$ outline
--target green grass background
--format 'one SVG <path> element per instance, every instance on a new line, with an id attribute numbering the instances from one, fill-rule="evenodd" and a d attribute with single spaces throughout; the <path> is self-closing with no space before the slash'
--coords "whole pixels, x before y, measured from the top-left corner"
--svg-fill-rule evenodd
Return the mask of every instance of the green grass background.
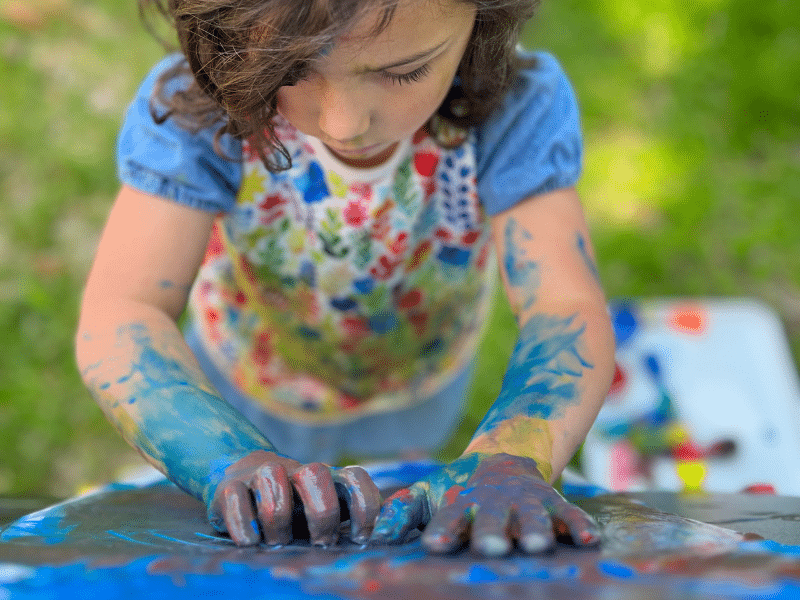
<path id="1" fill-rule="evenodd" d="M 572 79 L 582 105 L 586 143 L 585 174 L 580 184 L 598 255 L 599 269 L 609 296 L 753 296 L 772 306 L 785 322 L 796 361 L 800 356 L 800 28 L 793 0 L 699 0 L 689 3 L 672 0 L 546 0 L 526 34 L 526 46 L 548 48 L 558 55 Z M 107 210 L 116 192 L 113 149 L 121 114 L 139 81 L 163 51 L 139 26 L 134 0 L 0 0 L 0 151 L 0 494 L 70 496 L 83 486 L 113 478 L 120 467 L 140 460 L 111 428 L 80 383 L 71 348 L 79 296 Z M 461 447 L 499 388 L 500 378 L 515 335 L 507 307 L 501 302 L 482 350 L 478 379 L 464 426 L 444 452 L 450 456 Z"/>

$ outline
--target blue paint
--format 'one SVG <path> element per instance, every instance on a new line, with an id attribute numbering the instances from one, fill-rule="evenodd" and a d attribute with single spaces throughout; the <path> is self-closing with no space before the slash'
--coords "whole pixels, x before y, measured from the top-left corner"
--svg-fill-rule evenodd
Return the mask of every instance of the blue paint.
<path id="1" fill-rule="evenodd" d="M 586 326 L 573 326 L 574 315 L 563 319 L 539 314 L 530 318 L 521 330 L 518 341 L 512 354 L 498 398 L 477 429 L 476 436 L 493 429 L 499 422 L 517 415 L 523 415 L 547 419 L 561 415 L 565 406 L 578 400 L 577 383 L 584 370 L 594 367 L 582 355 L 579 349 Z"/>
<path id="2" fill-rule="evenodd" d="M 357 302 L 353 298 L 349 297 L 343 298 L 330 298 L 330 305 L 335 309 L 344 312 L 351 310 L 357 307 Z"/>
<path id="3" fill-rule="evenodd" d="M 478 583 L 495 582 L 501 579 L 499 575 L 490 569 L 480 564 L 471 566 L 462 581 L 466 583 Z"/>
<path id="4" fill-rule="evenodd" d="M 198 542 L 191 542 L 184 540 L 171 536 L 166 535 L 160 532 L 151 529 L 147 532 L 154 537 L 168 541 L 192 547 L 201 548 L 208 548 L 207 544 L 205 544 Z M 221 538 L 213 538 L 213 536 L 206 536 L 215 539 L 223 539 Z M 195 534 L 198 535 L 203 535 L 201 534 Z"/>
<path id="5" fill-rule="evenodd" d="M 300 177 L 294 178 L 294 182 L 297 188 L 303 192 L 304 201 L 308 204 L 320 202 L 329 196 L 329 191 L 326 184 L 323 170 L 317 162 L 313 161 L 309 164 L 308 171 L 303 173 Z"/>
<path id="6" fill-rule="evenodd" d="M 800 546 L 796 545 L 788 545 L 769 540 L 763 540 L 761 541 L 750 541 L 742 542 L 739 546 L 740 550 L 753 553 L 773 553 L 791 556 L 800 556 Z"/>
<path id="7" fill-rule="evenodd" d="M 581 574 L 581 570 L 577 565 L 571 564 L 563 565 L 552 567 L 547 567 L 537 568 L 534 566 L 523 564 L 519 578 L 521 582 L 528 579 L 547 580 L 566 580 L 577 579 Z"/>
<path id="8" fill-rule="evenodd" d="M 359 294 L 369 294 L 373 289 L 375 284 L 375 280 L 371 277 L 367 277 L 362 279 L 354 280 L 353 285 L 356 290 Z"/>
<path id="9" fill-rule="evenodd" d="M 196 532 L 179 520 L 165 526 L 165 531 L 138 527 L 124 510 L 127 503 L 118 504 L 112 493 L 140 489 L 141 485 L 117 484 L 40 512 L 38 520 L 27 517 L 28 531 L 0 546 L 6 557 L 22 544 L 36 549 L 55 527 L 66 533 L 62 543 L 66 552 L 92 544 L 108 545 L 110 537 L 124 542 L 116 559 L 127 563 L 104 567 L 95 559 L 60 566 L 40 565 L 33 567 L 15 564 L 0 554 L 0 597 L 24 600 L 57 597 L 139 597 L 195 600 L 199 596 L 234 598 L 243 597 L 288 600 L 313 597 L 328 600 L 360 597 L 387 597 L 394 589 L 407 591 L 406 585 L 423 585 L 420 597 L 434 597 L 438 591 L 433 580 L 441 566 L 449 583 L 465 586 L 460 596 L 471 599 L 508 596 L 533 597 L 542 591 L 541 582 L 560 582 L 562 595 L 574 589 L 575 597 L 642 596 L 668 588 L 670 596 L 698 598 L 719 597 L 735 600 L 800 597 L 798 580 L 768 572 L 754 580 L 736 578 L 737 565 L 751 564 L 749 573 L 754 573 L 756 554 L 767 554 L 765 565 L 790 565 L 800 553 L 800 547 L 767 542 L 741 542 L 732 554 L 731 571 L 720 570 L 714 563 L 704 576 L 667 570 L 639 572 L 623 559 L 598 555 L 595 561 L 586 553 L 561 550 L 556 557 L 524 557 L 517 555 L 498 561 L 476 561 L 467 555 L 437 560 L 435 571 L 430 569 L 430 557 L 420 547 L 419 538 L 402 547 L 374 548 L 362 552 L 352 548 L 334 548 L 326 555 L 302 547 L 286 548 L 279 552 L 264 548 L 231 551 L 232 541 Z M 80 526 L 86 515 L 108 519 L 110 515 L 127 523 L 124 535 L 112 530 L 106 532 Z M 152 552 L 140 540 L 149 536 L 187 546 L 177 550 L 164 545 L 143 558 L 125 559 L 129 551 Z M 436 470 L 450 481 L 461 481 L 479 459 L 475 455 L 461 466 L 450 465 Z M 363 582 L 377 579 L 388 587 L 377 594 L 363 589 Z M 405 479 L 404 464 L 383 470 L 388 478 Z M 202 539 L 196 544 L 165 534 L 177 531 Z M 163 480 L 145 487 L 173 491 L 173 486 Z M 426 580 L 415 580 L 417 562 Z M 105 500 L 92 506 L 91 497 Z M 411 471 L 432 467 L 412 465 Z M 169 508 L 171 495 L 166 495 L 164 505 Z"/>
<path id="10" fill-rule="evenodd" d="M 321 335 L 319 331 L 313 328 L 309 327 L 305 325 L 301 325 L 297 327 L 297 331 L 300 336 L 308 340 L 317 340 L 321 338 Z"/>
<path id="11" fill-rule="evenodd" d="M 597 569 L 603 574 L 616 579 L 630 579 L 636 575 L 635 571 L 630 567 L 622 563 L 606 561 L 599 561 L 597 564 Z"/>
<path id="12" fill-rule="evenodd" d="M 235 543 L 230 539 L 226 537 L 215 536 L 206 534 L 198 532 L 193 533 L 198 537 L 231 546 L 235 546 Z"/>
<path id="13" fill-rule="evenodd" d="M 666 424 L 676 417 L 674 406 L 674 402 L 663 378 L 663 373 L 660 361 L 656 355 L 652 354 L 646 354 L 643 361 L 646 373 L 650 375 L 659 393 L 659 403 L 654 410 L 645 415 L 647 425 L 653 427 L 657 428 Z"/>
<path id="14" fill-rule="evenodd" d="M 52 545 L 64 542 L 77 525 L 76 523 L 64 523 L 63 503 L 44 510 L 35 512 L 22 518 L 6 527 L 0 534 L 0 542 L 6 542 L 22 538 L 40 538 L 45 545 Z"/>
<path id="15" fill-rule="evenodd" d="M 221 398 L 203 389 L 176 359 L 162 354 L 150 346 L 147 331 L 143 331 L 131 341 L 140 346 L 139 359 L 132 364 L 131 377 L 136 400 L 136 412 L 130 413 L 138 425 L 138 431 L 126 432 L 137 447 L 165 467 L 168 477 L 182 489 L 208 504 L 226 468 L 253 451 L 273 448 L 266 438 L 250 423 Z"/>
<path id="16" fill-rule="evenodd" d="M 456 247 L 442 245 L 437 255 L 438 260 L 446 264 L 454 266 L 464 266 L 468 265 L 471 253 L 469 250 Z"/>
<path id="17" fill-rule="evenodd" d="M 109 382 L 102 383 L 99 387 L 100 390 L 105 390 L 109 389 L 111 385 Z"/>
<path id="18" fill-rule="evenodd" d="M 397 324 L 397 318 L 394 313 L 387 311 L 380 311 L 369 317 L 369 326 L 375 333 L 384 334 L 394 329 Z"/>
<path id="19" fill-rule="evenodd" d="M 111 567 L 96 567 L 81 563 L 55 567 L 43 566 L 29 570 L 22 567 L 14 570 L 14 577 L 8 581 L 0 580 L 0 597 L 27 600 L 51 598 L 122 598 L 136 596 L 174 600 L 195 600 L 199 597 L 236 598 L 246 597 L 256 600 L 307 600 L 310 595 L 305 582 L 296 579 L 276 577 L 269 570 L 254 568 L 244 564 L 225 562 L 219 565 L 221 572 L 205 573 L 180 573 L 181 585 L 176 585 L 175 573 L 160 573 L 151 569 L 151 565 L 158 562 L 161 558 L 152 556 L 135 560 L 123 566 Z M 315 590 L 312 596 L 319 600 L 342 600 L 342 595 Z"/>
<path id="20" fill-rule="evenodd" d="M 394 557 L 389 560 L 387 564 L 389 568 L 397 568 L 407 564 L 422 560 L 429 556 L 428 552 L 420 549 L 420 550 L 410 552 L 406 554 Z M 419 540 L 417 540 L 413 543 L 418 546 Z"/>
<path id="21" fill-rule="evenodd" d="M 363 563 L 373 559 L 384 559 L 387 555 L 387 550 L 371 550 L 352 554 L 340 558 L 329 564 L 307 567 L 306 572 L 313 577 L 341 576 L 351 571 Z"/>
<path id="22" fill-rule="evenodd" d="M 518 224 L 514 218 L 510 218 L 507 222 L 504 233 L 504 245 L 503 262 L 509 283 L 512 287 L 524 287 L 537 288 L 539 284 L 538 271 L 538 266 L 536 262 L 526 258 L 524 249 L 520 248 L 515 239 L 519 236 L 528 241 L 533 238 L 525 228 L 518 232 Z"/>
<path id="23" fill-rule="evenodd" d="M 316 285 L 316 267 L 314 263 L 310 261 L 303 261 L 300 267 L 299 276 L 300 280 L 305 282 L 308 286 L 314 288 Z"/>
<path id="24" fill-rule="evenodd" d="M 481 460 L 485 455 L 477 453 L 463 455 L 457 459 L 434 470 L 427 476 L 421 478 L 409 488 L 409 493 L 404 498 L 396 499 L 383 507 L 374 529 L 373 540 L 381 542 L 396 542 L 402 539 L 404 528 L 412 517 L 422 515 L 422 523 L 411 523 L 412 528 L 427 521 L 435 510 L 445 502 L 445 494 L 455 486 L 464 487 L 469 479 L 479 466 Z"/>
<path id="25" fill-rule="evenodd" d="M 580 568 L 573 564 L 544 566 L 534 559 L 518 559 L 511 562 L 507 562 L 494 571 L 490 566 L 480 563 L 472 566 L 463 577 L 459 578 L 459 582 L 474 585 L 499 583 L 524 585 L 530 584 L 531 580 L 546 581 L 566 581 L 579 579 L 581 572 Z"/>
<path id="26" fill-rule="evenodd" d="M 624 346 L 627 342 L 637 331 L 639 327 L 639 320 L 635 312 L 633 304 L 629 302 L 622 302 L 620 303 L 614 303 L 610 304 L 609 309 L 611 313 L 611 319 L 615 335 L 616 342 L 618 347 Z"/>
<path id="27" fill-rule="evenodd" d="M 159 547 L 159 545 L 139 540 L 115 531 L 113 530 L 107 530 L 106 533 L 114 537 L 125 541 L 131 543 L 139 545 L 150 546 L 154 546 Z"/>
<path id="28" fill-rule="evenodd" d="M 589 253 L 586 240 L 582 234 L 578 231 L 577 236 L 576 244 L 579 253 L 583 259 L 585 264 L 593 276 L 597 283 L 600 283 L 600 275 L 597 266 Z"/>

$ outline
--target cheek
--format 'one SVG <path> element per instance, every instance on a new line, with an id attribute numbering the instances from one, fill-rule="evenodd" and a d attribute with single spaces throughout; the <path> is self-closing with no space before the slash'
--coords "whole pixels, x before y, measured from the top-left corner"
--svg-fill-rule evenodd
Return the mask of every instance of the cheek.
<path id="1" fill-rule="evenodd" d="M 440 76 L 418 86 L 409 86 L 393 105 L 388 118 L 394 120 L 406 130 L 416 130 L 426 122 L 437 110 L 450 88 L 453 79 L 445 76 Z"/>
<path id="2" fill-rule="evenodd" d="M 277 93 L 277 110 L 280 115 L 299 129 L 301 124 L 309 120 L 311 116 L 311 110 L 308 95 L 303 92 L 299 86 L 284 87 L 280 88 Z"/>

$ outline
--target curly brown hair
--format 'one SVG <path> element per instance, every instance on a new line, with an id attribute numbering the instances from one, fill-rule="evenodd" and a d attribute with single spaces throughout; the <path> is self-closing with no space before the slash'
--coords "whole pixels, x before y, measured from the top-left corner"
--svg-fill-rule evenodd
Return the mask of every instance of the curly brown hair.
<path id="1" fill-rule="evenodd" d="M 388 25 L 400 0 L 138 0 L 140 13 L 147 25 L 149 9 L 166 19 L 175 30 L 185 59 L 163 73 L 156 86 L 151 103 L 151 111 L 157 123 L 172 117 L 182 127 L 194 131 L 220 124 L 215 136 L 215 149 L 221 156 L 219 137 L 226 133 L 249 141 L 267 168 L 273 171 L 284 170 L 291 165 L 290 155 L 274 134 L 272 121 L 276 113 L 276 97 L 278 89 L 303 77 L 308 64 L 365 15 L 377 9 L 382 16 L 375 25 L 375 35 Z M 520 64 L 515 48 L 521 27 L 533 14 L 540 0 L 457 0 L 475 4 L 476 18 L 472 34 L 457 71 L 460 85 L 454 86 L 432 118 L 462 129 L 482 123 L 497 105 L 512 83 Z M 191 74 L 190 84 L 176 92 L 167 94 L 168 82 Z M 156 102 L 167 110 L 158 113 Z"/>

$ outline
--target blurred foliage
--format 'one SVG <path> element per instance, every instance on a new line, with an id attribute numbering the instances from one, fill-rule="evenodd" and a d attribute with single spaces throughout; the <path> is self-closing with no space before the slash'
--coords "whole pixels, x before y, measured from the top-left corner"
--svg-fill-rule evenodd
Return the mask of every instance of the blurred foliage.
<path id="1" fill-rule="evenodd" d="M 690 3 L 666 0 L 632 3 L 627 0 L 544 0 L 539 15 L 527 30 L 525 46 L 553 50 L 570 74 L 582 106 L 586 143 L 585 174 L 579 187 L 585 202 L 602 275 L 609 297 L 746 295 L 762 299 L 778 311 L 787 326 L 796 357 L 800 357 L 800 227 L 797 216 L 800 191 L 800 27 L 792 0 L 700 0 Z M 71 353 L 80 292 L 102 224 L 118 186 L 114 171 L 114 143 L 122 112 L 142 77 L 163 52 L 139 24 L 134 0 L 4 0 L 0 5 L 0 99 L 0 334 L 4 348 L 0 359 L 0 494 L 72 495 L 80 486 L 112 478 L 121 466 L 141 461 L 105 420 L 81 384 Z M 498 295 L 498 309 L 481 352 L 475 388 L 464 425 L 443 453 L 446 457 L 461 449 L 498 390 L 504 365 L 516 335 L 508 307 Z"/>

